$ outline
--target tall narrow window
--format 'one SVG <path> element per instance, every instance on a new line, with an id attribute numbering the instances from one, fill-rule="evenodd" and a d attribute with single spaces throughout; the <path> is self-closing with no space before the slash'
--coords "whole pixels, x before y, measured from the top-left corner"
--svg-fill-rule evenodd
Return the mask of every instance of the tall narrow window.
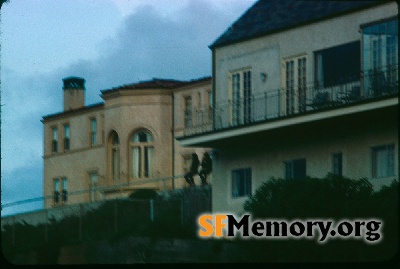
<path id="1" fill-rule="evenodd" d="M 52 130 L 52 152 L 55 153 L 58 151 L 58 132 L 57 127 L 53 127 Z"/>
<path id="2" fill-rule="evenodd" d="M 307 77 L 307 58 L 304 56 L 284 60 L 284 82 L 285 92 L 283 93 L 285 96 L 285 100 L 286 114 L 289 115 L 294 113 L 306 111 L 306 103 L 307 95 L 306 97 Z"/>
<path id="3" fill-rule="evenodd" d="M 380 21 L 374 24 L 369 24 L 362 28 L 363 56 L 363 63 L 364 85 L 365 94 L 375 96 L 392 93 L 395 88 L 397 91 L 398 77 L 398 18 L 394 18 L 386 21 Z"/>
<path id="4" fill-rule="evenodd" d="M 190 171 L 190 167 L 191 165 L 192 159 L 191 155 L 187 156 L 184 156 L 183 158 L 183 162 L 184 174 L 188 173 Z"/>
<path id="5" fill-rule="evenodd" d="M 284 162 L 285 166 L 285 179 L 302 179 L 306 178 L 306 159 L 300 159 L 296 160 L 293 160 Z"/>
<path id="6" fill-rule="evenodd" d="M 148 178 L 153 176 L 154 162 L 154 148 L 153 141 L 154 143 L 153 136 L 147 131 L 139 131 L 141 132 L 134 133 L 132 137 L 130 142 L 131 154 L 131 178 Z"/>
<path id="7" fill-rule="evenodd" d="M 91 118 L 90 121 L 90 136 L 91 146 L 96 145 L 97 141 L 97 123 L 96 118 Z"/>
<path id="8" fill-rule="evenodd" d="M 252 177 L 251 168 L 244 168 L 242 169 L 233 170 L 232 173 L 232 197 L 234 198 L 247 196 L 252 194 Z"/>
<path id="9" fill-rule="evenodd" d="M 191 96 L 186 96 L 184 99 L 184 124 L 185 128 L 189 128 L 192 127 L 192 100 Z"/>
<path id="10" fill-rule="evenodd" d="M 298 69 L 298 88 L 299 108 L 299 112 L 303 112 L 306 111 L 306 88 L 307 84 L 306 75 L 306 59 L 307 58 L 303 57 L 298 59 L 297 69 Z"/>
<path id="11" fill-rule="evenodd" d="M 60 181 L 58 178 L 53 180 L 54 186 L 54 191 L 53 198 L 54 204 L 58 204 L 60 201 Z"/>
<path id="12" fill-rule="evenodd" d="M 109 138 L 110 154 L 110 159 L 111 157 L 110 163 L 111 167 L 111 172 L 110 176 L 112 180 L 117 180 L 119 179 L 120 171 L 120 143 L 118 135 L 115 131 L 113 131 Z"/>
<path id="13" fill-rule="evenodd" d="M 199 91 L 197 94 L 197 110 L 200 111 L 202 107 L 201 93 Z"/>
<path id="14" fill-rule="evenodd" d="M 372 148 L 372 177 L 375 178 L 381 178 L 385 177 L 394 176 L 395 172 L 394 171 L 394 144 L 389 144 L 391 145 L 385 145 Z"/>
<path id="15" fill-rule="evenodd" d="M 336 153 L 333 153 L 332 156 L 332 173 L 336 175 L 342 175 L 342 153 L 340 152 Z"/>
<path id="16" fill-rule="evenodd" d="M 234 73 L 236 74 L 232 74 L 232 124 L 235 125 L 239 125 L 240 123 L 240 97 L 240 88 L 241 83 L 240 82 L 241 74 L 239 73 Z"/>
<path id="17" fill-rule="evenodd" d="M 207 101 L 206 110 L 206 123 L 208 124 L 212 123 L 212 118 L 213 112 L 212 114 L 213 102 L 213 95 L 212 90 L 208 90 L 210 91 L 207 91 L 207 96 L 206 103 Z"/>
<path id="18" fill-rule="evenodd" d="M 97 199 L 97 192 L 96 188 L 98 187 L 98 174 L 96 173 L 90 173 L 89 176 L 89 201 L 92 202 L 96 201 Z"/>
<path id="19" fill-rule="evenodd" d="M 62 181 L 62 191 L 61 189 L 62 195 L 62 200 L 63 202 L 67 202 L 68 198 L 67 183 L 67 178 L 62 178 L 61 183 Z"/>
<path id="20" fill-rule="evenodd" d="M 208 106 L 212 108 L 213 106 L 213 92 L 214 91 L 210 90 L 207 92 L 208 98 Z"/>
<path id="21" fill-rule="evenodd" d="M 252 87 L 251 70 L 243 70 L 231 74 L 231 113 L 232 117 L 231 122 L 235 126 L 252 122 L 251 112 L 252 114 L 251 101 L 252 103 L 251 97 Z"/>
<path id="22" fill-rule="evenodd" d="M 288 60 L 290 61 L 286 61 L 286 70 L 285 75 L 286 81 L 285 79 L 286 93 L 286 113 L 289 115 L 293 113 L 294 113 L 295 104 L 294 103 L 294 95 L 295 97 L 294 88 L 295 75 L 294 68 L 294 60 Z"/>
<path id="23" fill-rule="evenodd" d="M 70 128 L 69 124 L 65 124 L 64 127 L 64 149 L 65 151 L 70 150 Z"/>

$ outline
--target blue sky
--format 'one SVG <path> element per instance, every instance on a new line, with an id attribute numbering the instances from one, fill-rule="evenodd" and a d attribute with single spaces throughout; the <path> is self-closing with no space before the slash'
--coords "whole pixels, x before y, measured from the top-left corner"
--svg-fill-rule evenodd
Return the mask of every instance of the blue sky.
<path id="1" fill-rule="evenodd" d="M 101 103 L 100 90 L 106 89 L 155 77 L 188 80 L 211 75 L 211 52 L 208 46 L 251 6 L 257 0 L 56 0 L 12 0 L 1 8 L 1 148 L 1 204 L 43 196 L 43 126 L 41 122 L 42 116 L 62 111 L 62 79 L 69 76 L 79 76 L 86 79 L 86 91 L 85 104 Z M 17 206 L 2 208 L 1 216 L 41 209 L 42 201 Z"/>

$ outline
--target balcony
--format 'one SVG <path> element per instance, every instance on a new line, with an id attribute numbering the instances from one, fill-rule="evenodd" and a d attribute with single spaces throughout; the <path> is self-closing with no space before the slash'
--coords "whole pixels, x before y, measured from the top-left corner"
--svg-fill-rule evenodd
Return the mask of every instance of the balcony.
<path id="1" fill-rule="evenodd" d="M 218 102 L 212 107 L 206 107 L 191 112 L 190 124 L 184 128 L 184 137 L 188 137 L 201 134 L 253 125 L 253 124 L 291 117 L 298 115 L 314 113 L 321 111 L 325 111 L 342 107 L 376 101 L 395 96 L 398 94 L 398 72 L 397 65 L 382 69 L 368 71 L 361 75 L 361 79 L 342 83 L 337 83 L 333 86 L 326 87 L 320 86 L 316 83 L 312 85 L 287 89 L 267 90 L 262 92 L 256 88 L 254 92 L 259 92 L 246 98 L 240 98 L 236 100 L 226 100 Z"/>

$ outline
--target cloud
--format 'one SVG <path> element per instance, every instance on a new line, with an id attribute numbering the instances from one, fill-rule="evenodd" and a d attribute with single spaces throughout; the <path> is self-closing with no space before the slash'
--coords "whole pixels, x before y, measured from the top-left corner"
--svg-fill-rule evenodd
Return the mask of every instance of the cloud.
<path id="1" fill-rule="evenodd" d="M 94 61 L 86 61 L 78 62 L 68 68 L 69 72 L 85 77 L 89 85 L 92 80 L 97 82 L 92 85 L 98 89 L 103 89 L 154 77 L 181 79 L 192 79 L 211 74 L 211 52 L 208 46 L 222 33 L 232 20 L 232 18 L 220 13 L 207 2 L 197 1 L 189 1 L 187 6 L 178 10 L 174 19 L 163 16 L 159 13 L 158 9 L 151 5 L 141 5 L 136 8 L 135 12 L 125 18 L 123 25 L 119 30 L 116 36 L 103 41 L 99 47 L 102 51 L 102 57 Z"/>

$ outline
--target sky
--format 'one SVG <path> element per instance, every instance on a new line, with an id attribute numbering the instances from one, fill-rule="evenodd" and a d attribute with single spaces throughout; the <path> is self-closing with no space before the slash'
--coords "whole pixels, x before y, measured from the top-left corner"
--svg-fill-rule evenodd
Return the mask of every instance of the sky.
<path id="1" fill-rule="evenodd" d="M 46 115 L 63 111 L 62 79 L 71 76 L 83 77 L 86 81 L 85 105 L 101 102 L 100 91 L 123 85 L 156 78 L 187 80 L 200 78 L 211 75 L 211 51 L 208 47 L 235 21 L 250 7 L 257 1 L 255 0 L 48 0 L 11 0 L 2 6 L 0 11 L 1 49 L 0 53 L 1 67 L 1 199 L 2 206 L 14 202 L 43 196 L 43 125 L 40 120 Z M 3 216 L 42 209 L 43 201 L 2 208 L 1 215 Z"/>

